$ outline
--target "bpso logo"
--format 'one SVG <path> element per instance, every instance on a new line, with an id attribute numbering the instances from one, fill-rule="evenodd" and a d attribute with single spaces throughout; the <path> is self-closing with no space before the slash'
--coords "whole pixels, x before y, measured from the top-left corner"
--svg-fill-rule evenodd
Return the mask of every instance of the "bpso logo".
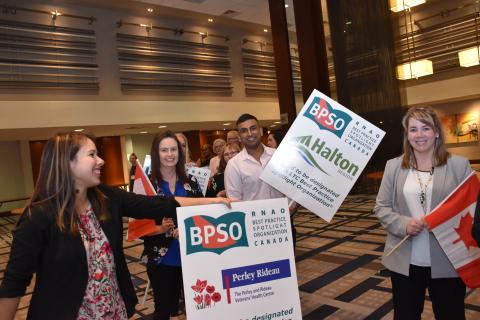
<path id="1" fill-rule="evenodd" d="M 187 246 L 187 255 L 199 252 L 212 252 L 220 254 L 229 249 L 237 247 L 248 246 L 248 242 L 245 225 L 245 213 L 241 212 L 231 212 L 221 216 L 216 219 L 212 217 L 203 215 L 196 216 L 185 219 L 186 240 Z"/>
<path id="2" fill-rule="evenodd" d="M 352 119 L 350 115 L 342 111 L 334 109 L 333 107 L 324 100 L 319 97 L 315 97 L 310 105 L 304 114 L 304 116 L 310 119 L 316 123 L 320 129 L 329 131 L 341 138 L 345 129 Z"/>

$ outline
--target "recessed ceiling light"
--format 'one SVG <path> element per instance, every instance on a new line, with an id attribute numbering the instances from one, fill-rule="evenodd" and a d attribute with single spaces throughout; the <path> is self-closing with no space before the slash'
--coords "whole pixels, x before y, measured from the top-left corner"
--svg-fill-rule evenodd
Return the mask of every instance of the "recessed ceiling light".
<path id="1" fill-rule="evenodd" d="M 146 134 L 149 132 L 147 131 L 142 131 L 138 133 L 142 134 Z"/>
<path id="2" fill-rule="evenodd" d="M 290 6 L 287 4 L 285 4 L 285 8 L 288 8 Z"/>
<path id="3" fill-rule="evenodd" d="M 153 8 L 149 8 L 146 10 L 150 13 L 151 13 L 155 10 Z"/>
<path id="4" fill-rule="evenodd" d="M 165 128 L 168 126 L 164 125 L 159 125 L 158 128 Z"/>
<path id="5" fill-rule="evenodd" d="M 73 130 L 76 132 L 81 132 L 85 130 L 82 128 L 77 129 Z"/>
<path id="6" fill-rule="evenodd" d="M 213 18 L 208 18 L 208 22 L 213 22 L 214 21 Z"/>
<path id="7" fill-rule="evenodd" d="M 263 29 L 263 33 L 264 31 L 265 33 L 268 32 L 268 29 L 264 28 L 266 29 Z"/>

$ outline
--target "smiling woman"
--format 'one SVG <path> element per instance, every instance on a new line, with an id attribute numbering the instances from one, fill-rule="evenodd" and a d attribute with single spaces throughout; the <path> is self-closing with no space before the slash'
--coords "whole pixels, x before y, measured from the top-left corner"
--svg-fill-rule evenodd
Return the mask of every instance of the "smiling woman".
<path id="1" fill-rule="evenodd" d="M 404 129 L 404 154 L 387 162 L 377 198 L 374 211 L 387 232 L 385 251 L 382 262 L 391 272 L 394 312 L 394 319 L 420 319 L 425 299 L 425 292 L 428 287 L 434 313 L 436 319 L 465 319 L 465 305 L 464 301 L 466 289 L 465 285 L 439 245 L 438 241 L 425 226 L 424 217 L 460 184 L 472 171 L 467 159 L 450 154 L 446 151 L 443 132 L 437 114 L 430 108 L 413 107 L 409 109 L 402 121 Z"/>
<path id="2" fill-rule="evenodd" d="M 134 194 L 100 184 L 100 175 L 104 161 L 98 157 L 93 137 L 80 132 L 68 132 L 58 134 L 48 140 L 43 151 L 38 179 L 31 199 L 19 220 L 14 235 L 9 259 L 0 288 L 0 319 L 14 319 L 20 297 L 24 295 L 33 275 L 36 274 L 36 280 L 29 307 L 28 319 L 102 319 L 107 318 L 126 319 L 133 315 L 137 301 L 123 252 L 123 215 L 140 219 L 168 218 L 172 219 L 179 204 L 190 205 L 213 203 L 230 203 L 226 199 L 218 198 L 202 201 L 164 196 L 148 197 Z"/>

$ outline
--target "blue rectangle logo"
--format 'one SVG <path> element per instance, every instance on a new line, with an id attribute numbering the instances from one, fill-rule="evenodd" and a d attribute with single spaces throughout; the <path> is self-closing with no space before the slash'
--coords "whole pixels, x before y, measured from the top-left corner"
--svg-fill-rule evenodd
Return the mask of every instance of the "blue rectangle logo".
<path id="1" fill-rule="evenodd" d="M 227 289 L 249 285 L 259 283 L 290 277 L 291 276 L 290 261 L 287 259 L 277 261 L 228 269 L 222 270 L 223 289 Z"/>

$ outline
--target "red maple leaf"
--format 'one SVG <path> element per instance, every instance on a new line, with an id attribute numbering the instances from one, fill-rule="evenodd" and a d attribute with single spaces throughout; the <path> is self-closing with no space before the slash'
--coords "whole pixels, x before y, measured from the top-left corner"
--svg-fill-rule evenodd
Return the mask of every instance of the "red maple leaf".
<path id="1" fill-rule="evenodd" d="M 464 241 L 463 242 L 468 251 L 472 246 L 474 247 L 478 247 L 477 243 L 476 242 L 473 238 L 471 232 L 473 223 L 473 219 L 470 213 L 468 211 L 467 214 L 461 218 L 458 228 L 454 228 L 454 229 L 457 233 L 460 237 L 453 242 L 454 245 L 460 241 Z"/>

